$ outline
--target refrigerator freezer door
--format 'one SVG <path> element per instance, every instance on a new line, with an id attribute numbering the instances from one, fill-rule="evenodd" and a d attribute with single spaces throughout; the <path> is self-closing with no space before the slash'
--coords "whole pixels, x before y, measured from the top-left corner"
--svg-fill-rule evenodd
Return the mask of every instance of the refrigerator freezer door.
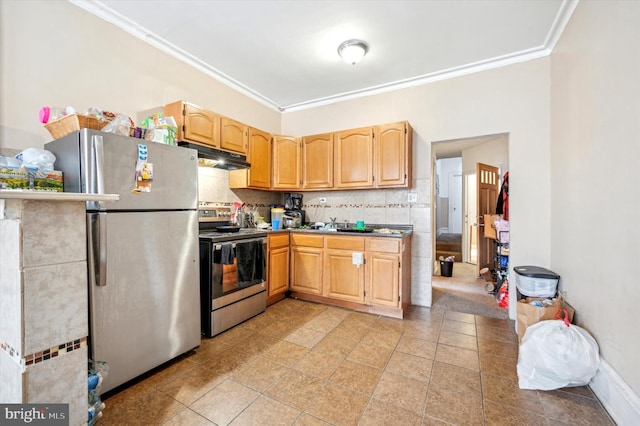
<path id="1" fill-rule="evenodd" d="M 65 191 L 74 192 L 120 194 L 120 200 L 116 202 L 104 202 L 88 203 L 87 210 L 160 210 L 197 209 L 197 152 L 191 149 L 174 146 L 87 129 L 86 128 L 45 145 L 56 157 L 56 167 L 63 171 Z M 136 167 L 139 157 L 139 145 L 145 146 L 147 162 L 153 164 L 153 178 L 149 192 L 136 193 Z"/>
<path id="2" fill-rule="evenodd" d="M 100 274 L 89 279 L 90 315 L 90 349 L 92 359 L 108 362 L 109 372 L 102 385 L 101 392 L 106 392 L 198 346 L 200 342 L 198 223 L 196 211 L 165 211 L 159 212 L 124 212 L 88 213 L 90 272 Z M 104 266 L 99 267 L 101 259 Z M 101 248 L 107 253 L 101 254 Z"/>

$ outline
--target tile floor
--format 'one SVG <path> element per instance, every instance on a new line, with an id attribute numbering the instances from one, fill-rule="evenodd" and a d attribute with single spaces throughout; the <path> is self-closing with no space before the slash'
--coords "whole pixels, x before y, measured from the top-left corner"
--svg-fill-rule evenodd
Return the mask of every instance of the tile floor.
<path id="1" fill-rule="evenodd" d="M 614 424 L 588 387 L 574 388 L 548 392 L 520 390 L 517 383 L 516 367 L 518 346 L 512 321 L 443 310 L 413 307 L 403 321 L 290 299 L 286 299 L 268 308 L 266 312 L 214 338 L 203 340 L 201 346 L 131 386 L 105 399 L 106 407 L 99 425 L 378 425 L 588 425 Z"/>

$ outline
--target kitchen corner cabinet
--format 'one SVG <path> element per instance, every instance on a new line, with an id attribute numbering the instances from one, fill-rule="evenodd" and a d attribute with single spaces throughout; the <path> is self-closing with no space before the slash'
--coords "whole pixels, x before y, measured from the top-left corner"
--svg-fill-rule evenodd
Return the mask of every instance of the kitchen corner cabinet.
<path id="1" fill-rule="evenodd" d="M 365 299 L 365 265 L 353 265 L 353 253 L 361 253 L 364 261 L 365 241 L 364 237 L 331 237 L 327 236 L 325 239 L 324 272 L 324 296 L 327 297 L 359 303 L 364 303 Z"/>
<path id="2" fill-rule="evenodd" d="M 412 136 L 413 130 L 407 121 L 376 126 L 374 137 L 375 157 L 376 161 L 375 176 L 375 186 L 379 188 L 398 187 L 410 187 L 412 176 L 411 151 L 412 153 Z"/>
<path id="3" fill-rule="evenodd" d="M 373 187 L 374 178 L 373 169 L 373 158 L 374 153 L 373 140 L 373 127 L 362 128 L 349 130 L 336 133 L 334 156 L 334 187 L 338 189 L 355 188 L 368 188 Z"/>
<path id="4" fill-rule="evenodd" d="M 333 187 L 333 183 L 334 165 L 333 161 L 334 157 L 334 138 L 332 133 L 302 137 L 302 189 L 329 189 Z"/>
<path id="5" fill-rule="evenodd" d="M 271 135 L 263 131 L 250 127 L 248 128 L 249 137 L 249 145 L 247 159 L 251 165 L 249 169 L 229 170 L 229 186 L 233 189 L 238 188 L 271 189 L 271 174 L 272 170 L 271 155 Z"/>
<path id="6" fill-rule="evenodd" d="M 175 119 L 178 129 L 176 137 L 178 141 L 192 142 L 216 148 L 220 148 L 220 116 L 212 112 L 187 102 L 182 101 L 178 101 L 164 106 L 164 117 L 172 116 Z"/>
<path id="7" fill-rule="evenodd" d="M 272 189 L 299 189 L 302 183 L 301 174 L 301 138 L 288 136 L 274 136 L 272 145 L 272 166 L 273 170 Z"/>
<path id="8" fill-rule="evenodd" d="M 268 235 L 267 274 L 267 305 L 270 305 L 284 298 L 286 292 L 289 288 L 289 232 L 284 233 L 277 233 Z"/>
<path id="9" fill-rule="evenodd" d="M 246 155 L 248 150 L 248 143 L 249 137 L 247 125 L 226 117 L 221 117 L 220 122 L 220 147 L 221 149 L 235 152 Z"/>
<path id="10" fill-rule="evenodd" d="M 323 292 L 323 281 L 322 277 L 323 273 L 324 237 L 320 235 L 309 235 L 301 233 L 292 233 L 290 237 L 291 260 L 290 273 L 290 290 L 321 296 Z"/>

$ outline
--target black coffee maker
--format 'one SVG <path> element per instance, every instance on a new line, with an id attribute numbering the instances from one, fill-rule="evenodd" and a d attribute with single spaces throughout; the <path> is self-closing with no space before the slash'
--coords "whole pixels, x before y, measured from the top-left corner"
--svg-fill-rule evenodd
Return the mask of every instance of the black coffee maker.
<path id="1" fill-rule="evenodd" d="M 285 200 L 284 204 L 285 206 L 285 210 L 284 214 L 288 216 L 300 218 L 300 223 L 302 226 L 305 222 L 305 212 L 302 208 L 302 199 L 303 195 L 300 193 L 285 193 Z"/>
<path id="2" fill-rule="evenodd" d="M 290 210 L 302 210 L 302 199 L 303 195 L 300 193 L 286 193 L 285 196 L 285 209 Z"/>

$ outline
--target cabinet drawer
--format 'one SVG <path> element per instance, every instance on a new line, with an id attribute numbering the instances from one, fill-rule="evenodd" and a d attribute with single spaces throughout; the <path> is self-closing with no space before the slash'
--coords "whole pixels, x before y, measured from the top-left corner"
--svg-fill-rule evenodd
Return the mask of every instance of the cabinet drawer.
<path id="1" fill-rule="evenodd" d="M 287 233 L 279 233 L 281 234 L 277 234 L 269 235 L 269 247 L 271 248 L 275 248 L 287 246 L 289 245 L 289 234 Z"/>
<path id="2" fill-rule="evenodd" d="M 322 248 L 324 245 L 323 235 L 311 235 L 300 233 L 292 233 L 290 236 L 290 240 L 292 245 L 304 246 L 311 247 L 317 247 Z"/>
<path id="3" fill-rule="evenodd" d="M 330 249 L 351 250 L 365 251 L 365 241 L 363 237 L 326 237 L 326 247 Z"/>
<path id="4" fill-rule="evenodd" d="M 369 251 L 381 252 L 388 253 L 400 253 L 401 241 L 400 239 L 382 238 L 371 238 L 369 242 Z"/>

